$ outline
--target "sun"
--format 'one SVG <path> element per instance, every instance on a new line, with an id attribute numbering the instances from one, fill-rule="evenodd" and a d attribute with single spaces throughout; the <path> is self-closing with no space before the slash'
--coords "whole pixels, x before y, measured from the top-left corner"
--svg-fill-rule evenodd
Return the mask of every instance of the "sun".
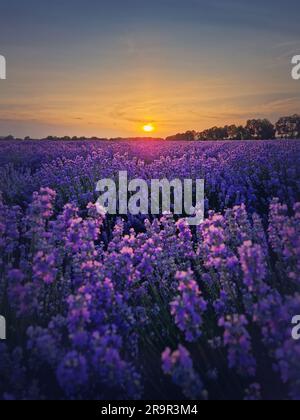
<path id="1" fill-rule="evenodd" d="M 143 131 L 147 133 L 150 133 L 155 131 L 155 126 L 151 123 L 149 123 L 143 126 Z"/>

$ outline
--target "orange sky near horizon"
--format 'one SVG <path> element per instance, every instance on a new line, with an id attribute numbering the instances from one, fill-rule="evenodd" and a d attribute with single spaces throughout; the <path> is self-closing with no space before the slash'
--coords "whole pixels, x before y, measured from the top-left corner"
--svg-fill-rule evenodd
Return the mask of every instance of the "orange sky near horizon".
<path id="1" fill-rule="evenodd" d="M 31 0 L 23 4 L 14 0 L 3 0 L 0 16 L 0 53 L 7 58 L 7 81 L 0 81 L 0 135 L 7 135 L 39 137 L 50 135 L 64 136 L 133 137 L 144 135 L 143 126 L 152 123 L 155 127 L 155 136 L 162 137 L 190 130 L 200 131 L 210 127 L 228 124 L 244 124 L 248 118 L 268 118 L 274 122 L 281 116 L 296 113 L 300 108 L 300 83 L 291 79 L 291 57 L 300 51 L 300 32 L 297 18 L 281 8 L 277 0 L 262 5 L 256 0 L 251 3 L 232 0 L 224 5 L 224 1 L 188 0 L 184 2 L 173 0 L 171 9 L 169 0 L 155 1 L 151 6 L 130 0 L 127 7 L 119 0 L 113 0 L 113 4 L 91 0 L 90 9 L 84 8 L 80 0 L 74 0 L 72 11 L 66 0 L 53 4 Z M 14 13 L 17 8 L 21 14 Z M 293 0 L 287 1 L 297 5 Z"/>

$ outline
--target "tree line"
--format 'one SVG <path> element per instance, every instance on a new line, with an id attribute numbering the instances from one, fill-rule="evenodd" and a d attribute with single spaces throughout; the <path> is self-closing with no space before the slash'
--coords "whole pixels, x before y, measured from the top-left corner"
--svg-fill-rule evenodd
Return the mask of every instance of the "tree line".
<path id="1" fill-rule="evenodd" d="M 268 140 L 277 138 L 282 139 L 300 139 L 300 115 L 294 114 L 295 115 L 280 118 L 274 126 L 268 119 L 256 119 L 248 120 L 245 126 L 227 125 L 224 127 L 212 127 L 201 132 L 189 131 L 171 136 L 167 137 L 166 140 L 194 141 L 225 140 Z M 63 137 L 49 136 L 41 140 L 62 141 L 71 141 L 98 140 L 105 141 L 136 140 L 143 140 L 143 138 L 115 138 L 111 139 L 95 137 L 73 137 L 65 136 Z M 0 136 L 0 140 L 20 140 L 11 135 L 4 137 Z M 31 140 L 31 137 L 25 137 L 24 140 Z M 155 139 L 159 141 L 164 139 Z"/>
<path id="2" fill-rule="evenodd" d="M 269 140 L 277 138 L 282 139 L 300 139 L 300 115 L 296 114 L 294 115 L 280 118 L 274 126 L 268 119 L 256 119 L 248 120 L 245 126 L 227 125 L 224 127 L 213 127 L 200 132 L 192 131 L 188 131 L 185 133 L 180 133 L 169 137 L 165 140 L 179 140 L 192 141 L 197 140 L 201 141 L 216 140 Z"/>

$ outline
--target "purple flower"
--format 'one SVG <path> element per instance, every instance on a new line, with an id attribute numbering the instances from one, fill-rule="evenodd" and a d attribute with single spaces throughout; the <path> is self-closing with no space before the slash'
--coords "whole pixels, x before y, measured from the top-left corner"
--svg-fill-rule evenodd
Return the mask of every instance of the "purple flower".
<path id="1" fill-rule="evenodd" d="M 185 399 L 207 398 L 205 388 L 209 387 L 212 399 L 232 398 L 234 389 L 247 400 L 256 400 L 273 393 L 272 383 L 251 383 L 257 368 L 264 364 L 264 372 L 281 385 L 283 399 L 299 399 L 299 343 L 291 339 L 291 319 L 299 311 L 300 246 L 300 212 L 299 193 L 300 143 L 296 141 L 262 142 L 103 142 L 77 139 L 76 141 L 0 142 L 0 310 L 7 316 L 8 341 L 0 344 L 0 399 L 107 399 L 178 398 L 178 390 Z M 207 219 L 195 229 L 188 226 L 186 221 L 169 214 L 117 218 L 99 213 L 96 203 L 95 185 L 100 178 L 116 178 L 119 170 L 127 170 L 129 179 L 171 179 L 204 178 L 206 186 L 205 208 Z M 190 345 L 190 352 L 178 343 L 181 335 Z M 162 349 L 171 345 L 176 351 L 166 350 L 162 356 L 162 372 L 159 361 Z M 228 385 L 219 389 L 218 378 Z M 175 386 L 167 386 L 170 378 Z"/>
<path id="2" fill-rule="evenodd" d="M 251 241 L 246 241 L 239 249 L 240 260 L 244 276 L 244 282 L 249 292 L 257 292 L 255 293 L 263 292 L 265 288 L 264 283 L 263 283 L 266 277 L 267 271 L 266 267 L 266 263 L 264 259 L 264 255 L 262 249 L 260 245 L 253 245 Z"/>
<path id="3" fill-rule="evenodd" d="M 248 326 L 248 322 L 245 316 L 241 315 L 234 315 L 232 316 L 228 316 L 219 320 L 219 326 L 224 328 L 224 345 L 228 350 L 228 360 L 229 368 L 237 370 L 241 375 L 250 376 L 255 376 L 256 372 L 256 362 L 252 353 L 252 348 L 251 339 L 246 327 Z"/>
<path id="4" fill-rule="evenodd" d="M 82 355 L 75 351 L 71 351 L 66 355 L 60 363 L 58 367 L 56 372 L 57 378 L 59 384 L 66 394 L 70 397 L 77 396 L 81 394 L 84 395 L 84 392 L 88 384 L 89 375 L 87 362 L 85 356 Z"/>
<path id="5" fill-rule="evenodd" d="M 201 293 L 198 285 L 194 279 L 193 281 L 193 271 L 188 272 L 178 272 L 176 275 L 176 280 L 179 281 L 179 285 L 178 290 L 180 294 L 175 300 L 171 302 L 171 314 L 175 317 L 175 322 L 178 327 L 185 335 L 186 340 L 190 342 L 196 341 L 202 335 L 203 315 L 207 309 L 207 302 L 201 297 Z"/>
<path id="6" fill-rule="evenodd" d="M 260 384 L 256 383 L 253 383 L 246 389 L 244 401 L 258 401 L 262 400 L 261 389 L 261 388 Z"/>
<path id="7" fill-rule="evenodd" d="M 173 383 L 181 388 L 184 396 L 189 399 L 194 400 L 207 398 L 207 394 L 203 387 L 203 384 L 201 380 L 199 375 L 195 372 L 192 360 L 190 355 L 186 348 L 179 344 L 178 350 L 172 353 L 169 347 L 163 352 L 162 357 L 162 369 L 165 375 L 171 376 Z"/>
<path id="8" fill-rule="evenodd" d="M 35 255 L 33 263 L 33 280 L 41 281 L 49 285 L 55 282 L 57 274 L 56 259 L 54 253 L 46 255 L 41 251 Z"/>

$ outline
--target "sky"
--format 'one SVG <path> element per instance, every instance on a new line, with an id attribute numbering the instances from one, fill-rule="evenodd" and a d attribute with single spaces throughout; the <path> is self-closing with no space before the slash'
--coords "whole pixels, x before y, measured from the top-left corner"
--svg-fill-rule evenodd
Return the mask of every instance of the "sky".
<path id="1" fill-rule="evenodd" d="M 217 125 L 245 123 L 246 119 L 266 117 L 275 122 L 278 117 L 300 112 L 300 82 L 291 78 L 291 57 L 300 54 L 300 0 L 167 0 L 0 0 L 0 55 L 5 56 L 7 63 L 7 80 L 0 80 L 0 135 L 43 137 L 49 135 L 116 137 L 141 136 L 143 124 L 152 123 L 156 128 L 155 136 L 161 137 L 193 129 L 199 131 Z"/>

